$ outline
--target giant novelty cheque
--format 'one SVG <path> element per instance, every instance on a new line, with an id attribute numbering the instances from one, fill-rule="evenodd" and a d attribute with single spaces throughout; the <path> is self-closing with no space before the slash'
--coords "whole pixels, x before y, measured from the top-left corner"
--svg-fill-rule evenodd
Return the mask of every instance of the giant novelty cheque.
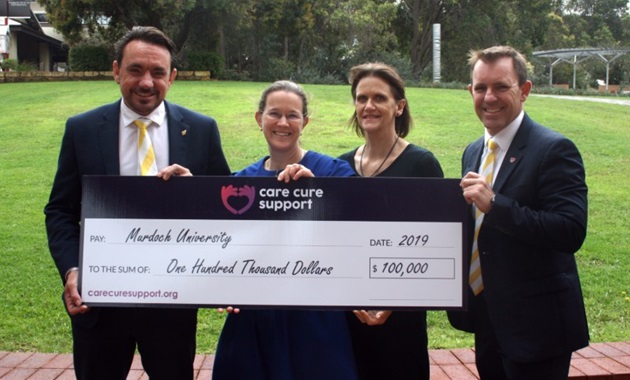
<path id="1" fill-rule="evenodd" d="M 175 177 L 168 181 L 150 177 L 86 176 L 83 183 L 80 289 L 85 304 L 92 306 L 249 307 L 349 309 L 464 309 L 466 255 L 463 248 L 467 230 L 466 206 L 457 180 L 428 178 L 307 178 L 287 184 L 268 177 Z"/>

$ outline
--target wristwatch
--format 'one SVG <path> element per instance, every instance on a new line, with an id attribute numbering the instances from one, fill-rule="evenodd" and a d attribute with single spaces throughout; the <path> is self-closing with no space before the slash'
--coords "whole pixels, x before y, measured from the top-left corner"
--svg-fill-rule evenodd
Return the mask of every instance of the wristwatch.
<path id="1" fill-rule="evenodd" d="M 66 271 L 65 276 L 65 280 L 67 281 L 69 274 L 74 271 L 79 271 L 79 268 L 77 267 L 72 267 Z"/>

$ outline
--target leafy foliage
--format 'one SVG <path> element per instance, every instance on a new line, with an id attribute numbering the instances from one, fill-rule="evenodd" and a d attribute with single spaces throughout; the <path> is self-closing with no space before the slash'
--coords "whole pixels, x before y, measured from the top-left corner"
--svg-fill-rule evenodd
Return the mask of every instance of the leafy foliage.
<path id="1" fill-rule="evenodd" d="M 37 69 L 37 64 L 28 60 L 18 61 L 14 59 L 5 59 L 2 64 L 2 69 L 8 71 L 17 71 L 21 72 L 36 71 Z"/>
<path id="2" fill-rule="evenodd" d="M 69 63 L 71 71 L 106 71 L 111 69 L 111 64 L 112 60 L 110 54 L 109 48 L 103 45 L 80 45 L 72 48 L 69 54 Z"/>
<path id="3" fill-rule="evenodd" d="M 300 78 L 329 82 L 345 82 L 348 70 L 352 65 L 369 60 L 405 61 L 402 67 L 414 81 L 429 79 L 432 62 L 432 26 L 437 23 L 441 25 L 441 72 L 443 81 L 468 81 L 467 54 L 469 50 L 500 44 L 509 44 L 526 54 L 539 50 L 582 47 L 614 47 L 627 45 L 630 40 L 630 19 L 627 0 L 307 0 L 159 0 L 148 2 L 141 0 L 40 0 L 48 12 L 52 23 L 72 45 L 85 41 L 112 43 L 134 25 L 153 25 L 167 32 L 181 48 L 180 59 L 195 51 L 215 52 L 223 58 L 223 67 L 232 79 L 240 77 L 262 80 L 277 76 Z M 629 60 L 619 60 L 612 69 L 611 77 L 620 82 L 630 70 Z M 601 74 L 588 68 L 590 74 L 580 79 L 585 84 Z M 282 63 L 279 67 L 270 67 L 271 62 Z M 538 70 L 549 70 L 543 65 L 539 65 Z M 272 73 L 281 69 L 291 71 Z"/>
<path id="4" fill-rule="evenodd" d="M 18 69 L 18 62 L 16 59 L 8 58 L 10 59 L 6 59 L 2 62 L 2 66 L 3 70 L 8 70 L 6 71 L 14 70 L 14 71 Z"/>
<path id="5" fill-rule="evenodd" d="M 186 68 L 189 70 L 202 71 L 210 71 L 212 77 L 218 77 L 221 75 L 223 68 L 223 57 L 217 53 L 206 51 L 193 51 L 188 54 L 188 64 Z"/>

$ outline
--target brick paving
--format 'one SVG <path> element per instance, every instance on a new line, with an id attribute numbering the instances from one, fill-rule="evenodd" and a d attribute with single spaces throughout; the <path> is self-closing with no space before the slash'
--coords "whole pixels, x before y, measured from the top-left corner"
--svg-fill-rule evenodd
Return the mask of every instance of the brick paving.
<path id="1" fill-rule="evenodd" d="M 569 377 L 572 380 L 630 380 L 630 341 L 625 342 L 595 343 L 573 354 Z M 22 352 L 0 352 L 0 380 L 75 380 L 71 354 L 26 353 Z M 469 348 L 456 349 L 430 350 L 431 380 L 477 380 L 478 376 L 474 362 L 474 350 Z M 196 380 L 211 380 L 214 355 L 197 355 L 194 364 Z M 127 380 L 149 380 L 143 369 L 139 357 L 136 356 Z"/>

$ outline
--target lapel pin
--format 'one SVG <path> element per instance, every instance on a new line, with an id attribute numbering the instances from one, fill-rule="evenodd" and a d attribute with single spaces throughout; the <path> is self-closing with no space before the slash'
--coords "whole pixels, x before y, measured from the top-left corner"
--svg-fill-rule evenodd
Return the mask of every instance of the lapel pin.
<path id="1" fill-rule="evenodd" d="M 510 157 L 509 161 L 510 163 L 514 163 L 516 161 L 516 157 Z"/>
<path id="2" fill-rule="evenodd" d="M 181 131 L 181 135 L 184 136 L 188 135 L 187 134 L 187 129 L 186 131 L 185 129 Z"/>

